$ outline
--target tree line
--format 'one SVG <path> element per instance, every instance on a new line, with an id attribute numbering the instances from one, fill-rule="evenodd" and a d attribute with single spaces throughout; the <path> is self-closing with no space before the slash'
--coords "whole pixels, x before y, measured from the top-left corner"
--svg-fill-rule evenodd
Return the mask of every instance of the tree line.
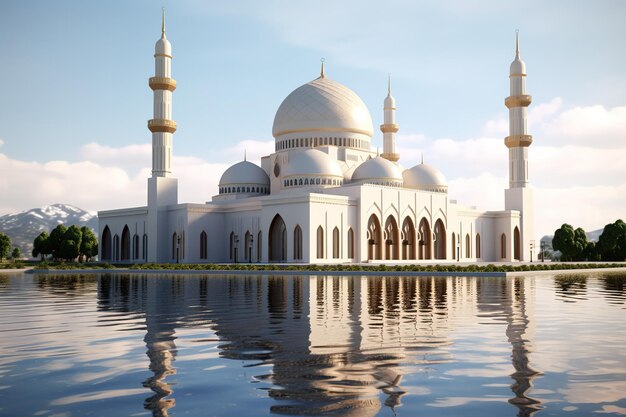
<path id="1" fill-rule="evenodd" d="M 18 247 L 14 247 L 12 251 L 11 250 L 12 242 L 9 236 L 8 236 L 0 232 L 0 263 L 4 259 L 9 257 L 9 253 L 11 253 L 11 258 L 14 260 L 21 258 L 21 252 Z"/>
<path id="2" fill-rule="evenodd" d="M 33 257 L 40 257 L 44 261 L 49 255 L 54 260 L 59 260 L 72 261 L 78 259 L 79 262 L 88 261 L 93 257 L 97 256 L 98 252 L 98 244 L 97 239 L 93 231 L 87 226 L 80 227 L 73 225 L 68 227 L 62 224 L 58 224 L 49 234 L 45 231 L 39 234 L 34 240 L 32 254 Z"/>
<path id="3" fill-rule="evenodd" d="M 626 261 L 626 223 L 620 219 L 613 223 L 607 224 L 599 238 L 598 242 L 592 242 L 588 241 L 585 231 L 579 227 L 575 229 L 570 224 L 563 224 L 560 228 L 556 230 L 552 242 L 553 249 L 561 252 L 561 261 Z"/>

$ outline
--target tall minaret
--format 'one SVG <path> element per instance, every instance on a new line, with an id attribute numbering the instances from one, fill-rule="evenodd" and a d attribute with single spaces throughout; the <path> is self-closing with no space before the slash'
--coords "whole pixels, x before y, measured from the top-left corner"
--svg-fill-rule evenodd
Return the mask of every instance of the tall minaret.
<path id="1" fill-rule="evenodd" d="M 162 34 L 155 46 L 155 76 L 149 79 L 149 86 L 154 92 L 154 103 L 153 114 L 154 118 L 148 121 L 148 127 L 152 134 L 152 177 L 169 177 L 171 173 L 171 166 L 173 134 L 176 130 L 176 124 L 172 119 L 172 94 L 176 87 L 176 82 L 171 76 L 171 45 L 165 35 L 165 14 L 163 10 L 162 21 Z"/>
<path id="2" fill-rule="evenodd" d="M 149 86 L 154 92 L 153 119 L 148 121 L 148 128 L 152 133 L 152 174 L 148 181 L 148 219 L 147 223 L 148 249 L 148 262 L 167 262 L 172 260 L 168 254 L 172 253 L 168 245 L 169 228 L 166 207 L 177 203 L 177 179 L 172 177 L 171 167 L 173 134 L 177 128 L 176 124 L 172 119 L 172 93 L 176 87 L 176 82 L 171 76 L 171 45 L 165 34 L 165 14 L 163 10 L 162 21 L 162 34 L 155 46 L 155 76 L 149 79 Z"/>
<path id="3" fill-rule="evenodd" d="M 532 189 L 528 185 L 528 149 L 532 142 L 532 136 L 527 133 L 527 109 L 533 98 L 526 94 L 526 67 L 520 56 L 518 33 L 516 33 L 516 53 L 514 61 L 510 64 L 510 96 L 505 99 L 505 104 L 509 111 L 509 135 L 503 140 L 509 151 L 509 187 L 505 192 L 505 210 L 515 210 L 520 212 L 520 261 L 530 260 L 531 243 L 534 239 L 534 209 Z M 513 254 L 513 231 L 511 231 L 509 240 L 510 246 L 508 254 Z"/>
<path id="4" fill-rule="evenodd" d="M 395 152 L 395 137 L 400 127 L 396 124 L 395 117 L 396 108 L 395 104 L 395 100 L 390 91 L 390 76 L 388 79 L 388 94 L 384 101 L 384 123 L 379 127 L 383 133 L 383 150 L 382 157 L 396 163 L 400 158 L 399 154 Z"/>

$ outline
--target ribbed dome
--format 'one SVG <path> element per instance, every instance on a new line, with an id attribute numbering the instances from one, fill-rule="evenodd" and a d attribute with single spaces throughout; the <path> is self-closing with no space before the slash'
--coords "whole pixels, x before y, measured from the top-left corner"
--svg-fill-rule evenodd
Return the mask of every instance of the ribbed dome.
<path id="1" fill-rule="evenodd" d="M 343 178 L 343 174 L 336 161 L 325 153 L 314 149 L 310 149 L 292 153 L 283 175 L 285 178 L 293 176 L 308 176 L 306 175 L 337 177 Z"/>
<path id="2" fill-rule="evenodd" d="M 404 183 L 404 187 L 427 191 L 442 192 L 447 192 L 447 183 L 445 178 L 441 172 L 432 166 L 427 164 L 422 163 L 404 171 L 403 173 Z"/>
<path id="3" fill-rule="evenodd" d="M 219 186 L 238 185 L 242 184 L 251 185 L 256 185 L 269 186 L 270 182 L 269 178 L 263 169 L 253 163 L 246 161 L 242 161 L 233 165 L 226 170 L 221 177 L 219 182 Z"/>
<path id="4" fill-rule="evenodd" d="M 403 181 L 402 171 L 392 162 L 384 158 L 377 156 L 377 157 L 367 160 L 357 167 L 352 175 L 352 182 L 371 183 L 375 184 L 401 186 Z"/>
<path id="5" fill-rule="evenodd" d="M 369 111 L 361 99 L 352 90 L 337 82 L 324 77 L 320 77 L 296 89 L 285 98 L 276 113 L 273 126 L 273 136 L 277 138 L 286 134 L 308 132 L 323 132 L 327 134 L 331 132 L 349 132 L 361 134 L 371 137 L 373 133 L 372 121 Z"/>

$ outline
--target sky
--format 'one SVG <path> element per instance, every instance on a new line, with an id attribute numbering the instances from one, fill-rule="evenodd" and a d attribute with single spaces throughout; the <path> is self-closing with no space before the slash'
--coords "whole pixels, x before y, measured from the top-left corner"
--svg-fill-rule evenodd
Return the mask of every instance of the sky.
<path id="1" fill-rule="evenodd" d="M 529 180 L 535 191 L 536 239 L 567 223 L 591 231 L 626 216 L 626 49 L 623 45 L 626 2 L 617 0 L 491 1 L 367 1 L 361 0 L 271 1 L 130 0 L 108 2 L 4 0 L 0 4 L 0 35 L 3 39 L 0 79 L 4 80 L 0 105 L 0 215 L 56 203 L 67 203 L 91 211 L 146 205 L 146 180 L 150 173 L 151 136 L 145 124 L 152 116 L 152 93 L 146 82 L 154 73 L 154 44 L 161 35 L 161 7 L 165 6 L 167 34 L 173 49 L 172 73 L 178 84 L 173 100 L 173 117 L 179 125 L 174 137 L 173 175 L 179 179 L 179 202 L 205 202 L 215 195 L 221 172 L 247 154 L 254 163 L 273 151 L 272 124 L 276 110 L 289 92 L 318 76 L 323 57 L 327 76 L 351 88 L 365 101 L 376 127 L 382 123 L 382 107 L 390 74 L 400 128 L 396 142 L 402 165 L 408 168 L 423 160 L 441 170 L 448 180 L 450 198 L 487 210 L 503 210 L 509 157 L 502 139 L 508 135 L 508 112 L 503 101 L 509 94 L 508 68 L 514 57 L 515 31 L 519 30 L 521 55 L 527 66 L 527 90 L 534 98 L 529 110 L 529 132 L 534 139 L 529 151 Z M 382 148 L 382 133 L 375 132 L 372 146 Z"/>

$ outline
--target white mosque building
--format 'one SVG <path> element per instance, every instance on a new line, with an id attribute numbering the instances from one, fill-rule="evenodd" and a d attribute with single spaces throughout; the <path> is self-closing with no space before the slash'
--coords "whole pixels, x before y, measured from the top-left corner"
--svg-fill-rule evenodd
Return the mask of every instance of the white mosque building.
<path id="1" fill-rule="evenodd" d="M 527 132 L 527 108 L 532 100 L 525 90 L 526 71 L 516 39 L 516 56 L 510 67 L 510 95 L 504 101 L 509 110 L 509 135 L 503 140 L 509 151 L 509 188 L 505 190 L 505 210 L 485 211 L 459 204 L 448 197 L 448 188 L 444 175 L 434 167 L 424 163 L 405 169 L 397 163 L 400 157 L 395 148 L 395 137 L 399 127 L 395 119 L 396 103 L 390 90 L 384 100 L 383 154 L 372 150 L 373 125 L 368 109 L 356 93 L 325 75 L 323 62 L 320 77 L 297 88 L 286 97 L 276 112 L 272 132 L 275 139 L 275 152 L 262 158 L 260 167 L 246 160 L 236 163 L 222 174 L 216 196 L 204 204 L 179 203 L 176 180 L 171 170 L 173 135 L 177 127 L 172 118 L 172 95 L 177 85 L 171 74 L 172 50 L 163 21 L 162 34 L 155 47 L 156 74 L 148 80 L 154 94 L 154 118 L 148 121 L 148 128 L 152 133 L 152 176 L 148 179 L 147 206 L 98 212 L 100 259 L 104 261 L 136 263 L 149 262 L 171 263 L 248 262 L 345 263 L 377 262 L 392 263 L 426 263 L 460 261 L 526 261 L 532 258 L 534 231 L 533 198 L 528 179 L 528 149 L 533 139 Z"/>

